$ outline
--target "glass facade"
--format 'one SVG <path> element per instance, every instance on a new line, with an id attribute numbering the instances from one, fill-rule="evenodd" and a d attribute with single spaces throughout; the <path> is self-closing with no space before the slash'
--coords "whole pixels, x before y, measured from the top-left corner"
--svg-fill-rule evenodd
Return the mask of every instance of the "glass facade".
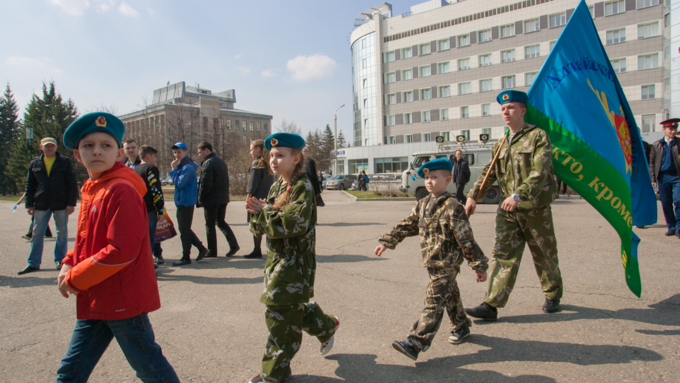
<path id="1" fill-rule="evenodd" d="M 381 119 L 378 115 L 378 107 L 377 102 L 383 98 L 378 93 L 378 85 L 375 80 L 382 78 L 376 63 L 376 46 L 375 31 L 356 40 L 352 46 L 353 97 L 354 127 L 353 146 L 360 146 L 377 145 L 382 142 Z"/>
<path id="2" fill-rule="evenodd" d="M 408 169 L 408 157 L 395 157 L 393 158 L 375 158 L 374 161 L 375 173 L 400 173 Z"/>

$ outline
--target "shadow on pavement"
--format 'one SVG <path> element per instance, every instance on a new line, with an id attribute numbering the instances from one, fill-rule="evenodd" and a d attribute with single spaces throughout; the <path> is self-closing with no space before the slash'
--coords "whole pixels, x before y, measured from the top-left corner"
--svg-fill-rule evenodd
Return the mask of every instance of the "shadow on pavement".
<path id="1" fill-rule="evenodd" d="M 186 281 L 197 284 L 212 285 L 222 285 L 245 284 L 259 284 L 263 283 L 263 276 L 261 276 L 250 278 L 245 278 L 213 277 L 201 276 L 181 274 L 175 275 L 176 270 L 172 269 L 163 269 L 163 271 L 159 268 L 157 271 L 157 279 L 159 282 L 182 281 Z"/>
<path id="2" fill-rule="evenodd" d="M 43 269 L 35 273 L 31 273 L 31 275 L 19 276 L 0 276 L 0 287 L 20 288 L 40 286 L 57 286 L 57 278 L 58 272 L 55 267 L 54 269 Z M 45 275 L 42 278 L 34 275 Z"/>
<path id="3" fill-rule="evenodd" d="M 317 226 L 322 226 L 341 227 L 362 226 L 374 226 L 374 225 L 378 226 L 378 225 L 382 226 L 386 225 L 385 223 L 369 222 L 358 222 L 354 223 L 342 222 L 337 222 L 335 223 L 322 223 L 324 224 L 317 223 Z"/>
<path id="4" fill-rule="evenodd" d="M 386 260 L 385 258 L 371 257 L 366 256 L 362 255 L 355 255 L 343 254 L 324 256 L 317 254 L 317 263 L 352 263 L 366 261 L 381 261 Z"/>

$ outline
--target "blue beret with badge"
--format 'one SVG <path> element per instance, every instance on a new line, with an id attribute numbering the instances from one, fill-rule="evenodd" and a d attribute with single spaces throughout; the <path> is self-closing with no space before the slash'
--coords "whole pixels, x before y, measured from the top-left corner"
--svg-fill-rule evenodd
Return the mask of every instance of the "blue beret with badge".
<path id="1" fill-rule="evenodd" d="M 85 136 L 94 132 L 103 132 L 108 134 L 115 138 L 119 144 L 119 148 L 122 148 L 122 141 L 125 130 L 123 122 L 117 117 L 111 114 L 103 112 L 93 112 L 82 116 L 69 125 L 65 131 L 63 137 L 64 146 L 70 150 L 77 149 L 78 142 Z"/>
<path id="2" fill-rule="evenodd" d="M 451 161 L 445 158 L 438 158 L 433 160 L 429 161 L 424 164 L 419 168 L 417 173 L 421 178 L 425 178 L 425 177 L 430 171 L 439 170 L 443 170 L 452 171 L 453 165 Z"/>
<path id="3" fill-rule="evenodd" d="M 520 102 L 526 104 L 528 101 L 528 96 L 525 92 L 514 90 L 507 90 L 498 94 L 497 98 L 497 102 L 502 105 L 508 102 Z"/>
<path id="4" fill-rule="evenodd" d="M 274 147 L 289 147 L 301 150 L 307 145 L 304 140 L 299 134 L 293 133 L 280 132 L 271 135 L 266 138 L 264 142 L 264 146 L 266 150 L 270 151 Z"/>

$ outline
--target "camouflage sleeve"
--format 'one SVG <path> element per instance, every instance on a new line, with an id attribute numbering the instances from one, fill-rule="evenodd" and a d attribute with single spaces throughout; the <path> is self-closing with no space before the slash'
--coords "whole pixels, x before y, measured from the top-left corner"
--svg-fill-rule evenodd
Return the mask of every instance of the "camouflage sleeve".
<path id="1" fill-rule="evenodd" d="M 536 139 L 535 148 L 532 159 L 532 167 L 528 173 L 528 177 L 524 179 L 522 183 L 515 189 L 515 193 L 519 195 L 521 201 L 528 201 L 530 196 L 537 196 L 542 190 L 545 185 L 549 183 L 551 177 L 554 177 L 552 161 L 552 146 L 548 134 L 544 131 L 540 131 Z"/>
<path id="2" fill-rule="evenodd" d="M 486 184 L 484 190 L 480 190 L 483 181 L 485 176 L 490 170 L 490 166 L 492 161 L 490 161 L 483 169 L 480 175 L 475 183 L 468 193 L 467 198 L 471 198 L 477 201 L 477 195 L 485 196 L 490 187 L 494 184 L 497 178 L 495 171 L 491 170 Z M 499 147 L 498 141 L 493 147 L 491 152 L 492 154 L 492 160 Z"/>
<path id="3" fill-rule="evenodd" d="M 407 237 L 419 235 L 419 229 L 418 225 L 419 221 L 419 208 L 422 202 L 422 198 L 409 215 L 395 226 L 389 234 L 384 234 L 379 238 L 379 242 L 390 249 L 395 249 L 396 245 Z"/>
<path id="4" fill-rule="evenodd" d="M 257 236 L 265 235 L 270 238 L 289 238 L 304 235 L 310 228 L 314 206 L 315 195 L 311 183 L 307 180 L 300 180 L 294 186 L 290 192 L 291 199 L 290 203 L 284 206 L 279 210 L 274 209 L 271 204 L 267 204 L 262 210 L 252 216 L 250 225 L 252 233 Z"/>
<path id="5" fill-rule="evenodd" d="M 464 208 L 462 205 L 458 204 L 452 214 L 451 223 L 453 234 L 462 251 L 464 257 L 468 262 L 469 266 L 476 271 L 483 272 L 488 269 L 487 259 L 474 238 L 472 229 Z"/>

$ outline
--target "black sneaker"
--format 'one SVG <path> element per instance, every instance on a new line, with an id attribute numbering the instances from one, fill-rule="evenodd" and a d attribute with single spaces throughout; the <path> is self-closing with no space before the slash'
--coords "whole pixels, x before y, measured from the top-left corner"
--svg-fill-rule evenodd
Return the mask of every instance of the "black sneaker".
<path id="1" fill-rule="evenodd" d="M 206 248 L 203 249 L 199 251 L 199 255 L 197 256 L 196 261 L 200 261 L 206 257 L 206 256 L 210 254 L 210 251 Z"/>
<path id="2" fill-rule="evenodd" d="M 17 275 L 21 275 L 33 272 L 39 271 L 41 269 L 30 266 L 27 266 L 27 267 L 17 273 Z"/>
<path id="3" fill-rule="evenodd" d="M 548 313 L 554 313 L 558 311 L 559 309 L 560 301 L 558 300 L 554 300 L 547 298 L 546 297 L 544 304 L 542 308 L 543 312 Z"/>
<path id="4" fill-rule="evenodd" d="M 450 336 L 448 340 L 450 344 L 458 344 L 462 343 L 464 339 L 468 337 L 470 334 L 470 330 L 468 326 L 465 326 L 456 331 L 452 331 Z"/>
<path id="5" fill-rule="evenodd" d="M 394 341 L 392 344 L 393 348 L 411 359 L 415 361 L 417 359 L 419 352 L 411 342 L 407 341 Z"/>
<path id="6" fill-rule="evenodd" d="M 249 254 L 243 256 L 243 258 L 249 259 L 262 258 L 263 256 L 261 251 L 262 250 L 258 248 L 256 249 L 255 249 Z"/>
<path id="7" fill-rule="evenodd" d="M 162 256 L 160 254 L 157 258 L 156 256 L 157 261 L 156 262 L 157 265 L 162 265 L 164 264 L 164 260 Z"/>
<path id="8" fill-rule="evenodd" d="M 172 266 L 181 266 L 191 264 L 191 260 L 189 259 L 181 259 L 172 263 Z"/>
<path id="9" fill-rule="evenodd" d="M 676 234 L 676 230 L 670 230 L 664 234 L 666 235 L 664 236 L 672 236 Z"/>
<path id="10" fill-rule="evenodd" d="M 472 317 L 482 319 L 486 321 L 496 321 L 498 314 L 497 309 L 489 305 L 484 301 L 482 304 L 474 308 L 470 309 L 465 309 L 466 314 Z"/>
<path id="11" fill-rule="evenodd" d="M 225 256 L 228 257 L 233 257 L 240 249 L 240 247 L 238 245 L 234 247 L 231 247 L 229 251 Z"/>

